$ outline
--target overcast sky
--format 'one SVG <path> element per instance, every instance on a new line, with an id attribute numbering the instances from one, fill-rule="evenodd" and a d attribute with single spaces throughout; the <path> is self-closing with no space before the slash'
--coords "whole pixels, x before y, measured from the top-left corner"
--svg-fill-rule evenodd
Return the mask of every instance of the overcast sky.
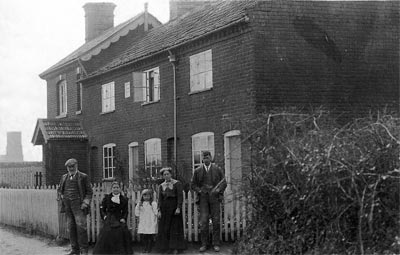
<path id="1" fill-rule="evenodd" d="M 4 155 L 6 151 L 6 133 L 10 131 L 21 131 L 24 157 L 25 161 L 42 161 L 41 146 L 33 146 L 31 142 L 37 118 L 47 118 L 46 82 L 39 78 L 39 74 L 66 56 L 84 43 L 84 11 L 82 7 L 86 2 L 112 2 L 116 4 L 114 15 L 114 25 L 117 25 L 136 15 L 144 10 L 144 3 L 148 1 L 148 11 L 165 24 L 169 18 L 169 0 L 118 0 L 106 1 L 88 0 L 0 0 L 0 32 L 1 36 L 0 47 L 0 155 Z"/>

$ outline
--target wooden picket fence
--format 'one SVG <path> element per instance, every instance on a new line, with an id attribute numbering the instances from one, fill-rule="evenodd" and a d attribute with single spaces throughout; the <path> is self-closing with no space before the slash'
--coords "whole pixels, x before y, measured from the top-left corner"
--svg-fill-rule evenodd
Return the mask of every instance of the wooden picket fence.
<path id="1" fill-rule="evenodd" d="M 6 224 L 21 227 L 29 227 L 54 236 L 58 236 L 68 238 L 68 233 L 65 214 L 58 213 L 60 204 L 57 200 L 57 195 L 56 186 L 39 189 L 32 188 L 14 189 L 6 189 L 0 188 L 0 222 Z M 236 196 L 232 193 L 226 192 L 224 197 L 224 201 L 221 205 L 220 224 L 220 239 L 224 241 L 234 241 L 241 236 L 246 226 L 246 217 L 248 213 L 245 198 Z M 199 211 L 199 206 L 195 203 L 197 194 L 193 191 L 183 192 L 184 198 L 182 212 L 182 217 L 184 228 L 185 239 L 190 242 L 196 242 L 200 240 Z M 89 241 L 95 243 L 102 226 L 102 221 L 100 215 L 100 206 L 105 194 L 110 193 L 109 188 L 101 184 L 93 184 L 93 197 L 91 203 L 91 209 L 87 219 L 87 225 Z M 137 232 L 138 219 L 134 214 L 134 209 L 140 198 L 142 188 L 152 188 L 154 195 L 157 201 L 157 196 L 156 191 L 157 187 L 153 185 L 149 187 L 136 187 L 126 188 L 126 195 L 129 199 L 128 216 L 127 225 L 131 232 L 134 241 L 141 240 Z"/>
<path id="2" fill-rule="evenodd" d="M 56 186 L 42 186 L 41 190 L 33 187 L 27 187 L 15 189 L 7 188 L 0 188 L 0 223 L 28 229 L 34 231 L 39 231 L 54 236 L 58 236 L 59 232 L 59 224 L 57 197 Z"/>

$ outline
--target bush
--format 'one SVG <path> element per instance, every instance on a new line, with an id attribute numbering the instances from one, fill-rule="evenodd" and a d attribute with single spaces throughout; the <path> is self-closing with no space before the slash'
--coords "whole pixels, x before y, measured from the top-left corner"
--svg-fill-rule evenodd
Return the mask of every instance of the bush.
<path id="1" fill-rule="evenodd" d="M 284 112 L 275 112 L 261 116 L 248 125 L 248 134 L 252 150 L 252 164 L 247 189 L 252 197 L 251 206 L 251 215 L 247 229 L 242 239 L 237 243 L 236 252 L 244 254 L 353 253 L 400 253 L 400 249 L 396 239 L 399 235 L 400 175 L 399 152 L 400 119 L 385 115 L 354 120 L 347 124 L 339 126 L 328 112 L 319 109 L 316 113 L 305 114 L 298 111 Z"/>

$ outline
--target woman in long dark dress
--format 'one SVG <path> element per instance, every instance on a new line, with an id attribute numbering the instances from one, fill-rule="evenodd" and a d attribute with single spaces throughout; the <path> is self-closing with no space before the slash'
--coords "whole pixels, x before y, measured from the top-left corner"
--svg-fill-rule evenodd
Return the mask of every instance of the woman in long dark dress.
<path id="1" fill-rule="evenodd" d="M 175 254 L 187 248 L 186 242 L 184 238 L 182 215 L 182 201 L 183 203 L 182 184 L 178 180 L 172 179 L 172 168 L 162 168 L 160 172 L 165 181 L 160 184 L 158 192 L 159 218 L 160 216 L 156 247 L 162 251 L 169 251 Z"/>
<path id="2" fill-rule="evenodd" d="M 118 182 L 112 182 L 112 192 L 104 197 L 100 209 L 101 216 L 104 221 L 103 227 L 99 235 L 92 254 L 132 254 L 133 252 L 131 244 L 132 238 L 131 234 L 128 229 L 126 223 L 128 212 L 128 199 L 121 194 L 120 190 L 120 186 Z"/>

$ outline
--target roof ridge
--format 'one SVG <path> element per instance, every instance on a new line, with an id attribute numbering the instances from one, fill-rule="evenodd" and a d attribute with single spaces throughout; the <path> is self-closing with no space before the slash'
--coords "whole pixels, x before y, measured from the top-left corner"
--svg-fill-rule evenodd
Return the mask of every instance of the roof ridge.
<path id="1" fill-rule="evenodd" d="M 154 28 L 147 34 L 105 65 L 90 74 L 85 78 L 89 78 L 114 69 L 152 55 L 157 54 L 168 49 L 176 47 L 189 41 L 194 40 L 203 36 L 214 32 L 222 28 L 235 24 L 246 16 L 246 11 L 248 7 L 254 7 L 258 0 L 250 0 L 246 1 L 240 0 L 236 1 L 222 1 L 210 2 L 209 4 L 196 8 L 192 11 L 182 16 L 176 18 L 159 27 Z M 204 24 L 198 25 L 198 19 L 205 21 Z M 207 18 L 211 19 L 216 22 L 210 22 Z M 157 42 L 157 38 L 161 42 Z M 209 28 L 205 26 L 210 25 Z"/>

